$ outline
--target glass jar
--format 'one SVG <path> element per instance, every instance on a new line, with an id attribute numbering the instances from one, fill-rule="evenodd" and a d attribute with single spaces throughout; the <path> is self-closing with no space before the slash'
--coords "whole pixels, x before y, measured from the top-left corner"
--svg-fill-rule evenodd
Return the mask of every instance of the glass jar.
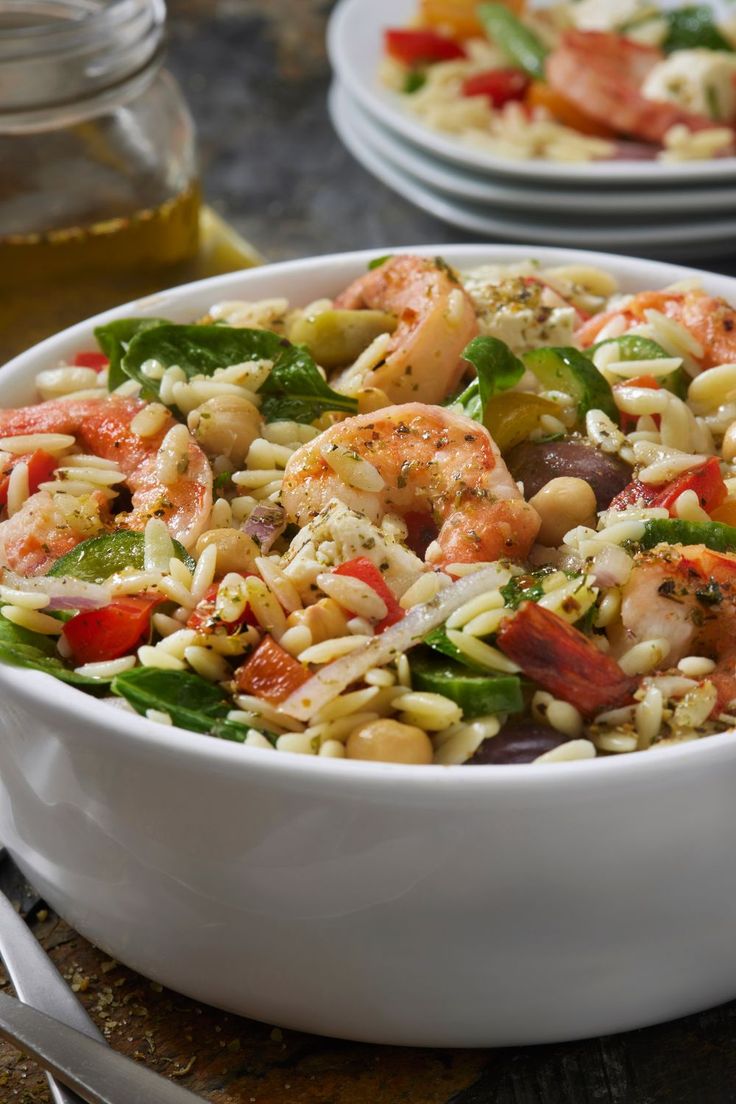
<path id="1" fill-rule="evenodd" d="M 0 361 L 42 337 L 95 312 L 186 279 L 188 263 L 197 253 L 200 199 L 196 173 L 193 124 L 176 82 L 162 67 L 165 9 L 162 0 L 0 0 Z"/>

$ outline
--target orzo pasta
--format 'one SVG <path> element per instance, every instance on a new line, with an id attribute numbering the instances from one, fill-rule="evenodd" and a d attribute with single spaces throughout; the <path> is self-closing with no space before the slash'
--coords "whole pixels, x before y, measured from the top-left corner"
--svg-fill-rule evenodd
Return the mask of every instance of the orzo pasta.
<path id="1" fill-rule="evenodd" d="M 95 335 L 110 363 L 91 379 L 74 364 L 45 365 L 38 405 L 0 411 L 0 659 L 54 675 L 88 692 L 127 704 L 150 720 L 283 753 L 425 765 L 551 763 L 631 753 L 698 738 L 736 726 L 736 649 L 731 645 L 736 601 L 736 309 L 692 283 L 623 295 L 608 272 L 582 265 L 548 268 L 529 262 L 455 272 L 441 258 L 384 257 L 336 297 L 298 308 L 281 299 L 213 304 L 206 317 L 187 325 L 131 317 L 100 327 Z"/>
<path id="2" fill-rule="evenodd" d="M 707 159 L 734 154 L 736 114 L 736 24 L 719 25 L 707 5 L 674 7 L 641 0 L 581 0 L 544 5 L 514 2 L 482 3 L 478 0 L 418 0 L 417 20 L 409 27 L 385 29 L 385 54 L 380 67 L 380 81 L 397 96 L 399 105 L 428 127 L 446 133 L 461 142 L 500 157 L 574 162 L 626 158 L 678 161 Z"/>

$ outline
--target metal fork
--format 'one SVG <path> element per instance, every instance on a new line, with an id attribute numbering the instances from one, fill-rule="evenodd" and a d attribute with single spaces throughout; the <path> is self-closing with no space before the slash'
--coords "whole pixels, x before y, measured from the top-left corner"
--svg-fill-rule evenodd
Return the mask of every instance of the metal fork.
<path id="1" fill-rule="evenodd" d="M 0 954 L 19 999 L 0 994 L 0 1036 L 24 1050 L 46 1070 L 53 1104 L 128 1104 L 132 1101 L 144 1101 L 148 1104 L 202 1104 L 202 1098 L 110 1049 L 105 1040 L 7 897 L 0 890 Z"/>

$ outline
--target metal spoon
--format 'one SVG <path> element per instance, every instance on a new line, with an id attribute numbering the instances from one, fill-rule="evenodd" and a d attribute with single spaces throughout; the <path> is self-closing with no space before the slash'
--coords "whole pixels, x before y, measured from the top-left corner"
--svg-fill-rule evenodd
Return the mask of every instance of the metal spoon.
<path id="1" fill-rule="evenodd" d="M 20 1000 L 0 994 L 0 1036 L 23 1049 L 46 1069 L 53 1104 L 128 1104 L 136 1099 L 151 1104 L 202 1104 L 201 1098 L 111 1050 L 91 1019 L 6 896 L 0 892 L 0 955 Z M 55 1077 L 67 1087 L 57 1084 Z"/>
<path id="2" fill-rule="evenodd" d="M 9 996 L 0 993 L 0 1036 L 21 1049 L 76 1093 L 88 1104 L 129 1104 L 137 1100 L 149 1104 L 203 1104 L 202 1098 L 151 1071 L 101 1043 Z"/>

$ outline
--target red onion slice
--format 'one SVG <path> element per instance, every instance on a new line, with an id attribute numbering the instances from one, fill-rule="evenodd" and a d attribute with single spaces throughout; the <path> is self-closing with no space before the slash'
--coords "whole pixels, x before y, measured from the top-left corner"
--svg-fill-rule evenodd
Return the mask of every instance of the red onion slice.
<path id="1" fill-rule="evenodd" d="M 486 592 L 495 590 L 508 580 L 508 569 L 498 565 L 492 565 L 464 577 L 441 591 L 431 601 L 411 610 L 405 618 L 368 642 L 366 646 L 336 660 L 319 671 L 280 704 L 279 709 L 295 719 L 306 721 L 373 667 L 385 665 L 421 642 L 430 631 L 443 623 L 452 613 L 466 602 Z"/>
<path id="2" fill-rule="evenodd" d="M 263 555 L 267 554 L 276 540 L 286 528 L 286 514 L 282 506 L 270 503 L 257 505 L 242 526 L 243 531 L 254 540 Z"/>
<path id="3" fill-rule="evenodd" d="M 2 585 L 21 591 L 45 594 L 51 599 L 45 609 L 52 610 L 87 610 L 100 608 L 109 604 L 112 600 L 112 594 L 108 586 L 88 582 L 69 576 L 54 577 L 50 576 L 38 576 L 26 578 L 7 569 L 2 572 Z"/>

